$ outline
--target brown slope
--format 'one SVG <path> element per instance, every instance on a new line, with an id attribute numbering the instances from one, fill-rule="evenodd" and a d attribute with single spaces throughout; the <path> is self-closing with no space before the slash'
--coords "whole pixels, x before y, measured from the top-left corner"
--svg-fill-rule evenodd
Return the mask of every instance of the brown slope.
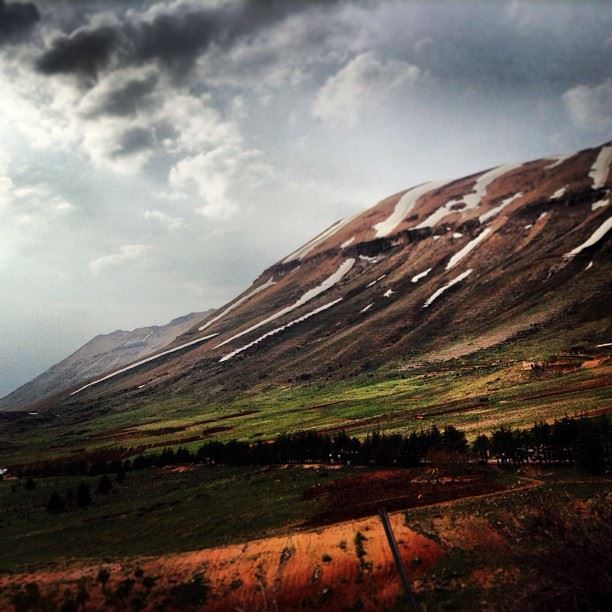
<path id="1" fill-rule="evenodd" d="M 308 244 L 266 270 L 248 290 L 202 325 L 195 326 L 173 343 L 180 350 L 71 395 L 69 402 L 86 403 L 101 397 L 126 397 L 168 388 L 181 389 L 204 382 L 226 389 L 240 388 L 262 379 L 281 380 L 336 375 L 399 360 L 432 358 L 460 342 L 463 355 L 470 352 L 469 338 L 475 351 L 533 329 L 569 327 L 574 340 L 589 321 L 600 320 L 609 332 L 606 305 L 609 297 L 610 233 L 572 257 L 565 257 L 609 221 L 611 179 L 610 172 L 601 185 L 594 185 L 592 170 L 596 160 L 611 149 L 597 146 L 563 160 L 545 159 L 482 173 L 432 187 L 422 186 L 393 196 L 361 214 L 334 225 Z M 596 345 L 610 340 L 603 337 L 580 338 Z M 429 269 L 416 283 L 411 279 Z"/>
<path id="2" fill-rule="evenodd" d="M 110 370 L 118 368 L 160 350 L 214 311 L 206 311 L 187 315 L 175 319 L 166 325 L 144 327 L 130 331 L 118 330 L 108 334 L 98 335 L 63 360 L 0 400 L 0 410 L 8 411 L 15 410 L 24 410 L 62 390 Z"/>

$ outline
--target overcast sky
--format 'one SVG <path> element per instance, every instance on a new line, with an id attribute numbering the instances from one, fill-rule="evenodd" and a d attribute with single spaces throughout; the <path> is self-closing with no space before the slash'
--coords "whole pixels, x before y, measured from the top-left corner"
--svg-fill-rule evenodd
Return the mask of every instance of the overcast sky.
<path id="1" fill-rule="evenodd" d="M 120 1 L 0 1 L 0 395 L 9 392 L 100 333 L 166 322 L 179 315 L 222 305 L 246 287 L 265 268 L 339 218 L 369 206 L 385 196 L 425 180 L 457 177 L 498 164 L 567 152 L 604 142 L 612 137 L 612 2 L 444 2 L 228 0 Z"/>

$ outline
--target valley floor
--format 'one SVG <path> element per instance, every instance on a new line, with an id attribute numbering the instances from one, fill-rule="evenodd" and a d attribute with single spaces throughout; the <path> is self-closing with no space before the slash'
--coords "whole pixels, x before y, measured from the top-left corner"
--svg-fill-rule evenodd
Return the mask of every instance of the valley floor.
<path id="1" fill-rule="evenodd" d="M 43 509 L 28 510 L 27 495 L 41 496 L 58 483 L 38 479 L 34 491 L 26 491 L 14 481 L 1 482 L 5 511 L 1 534 L 0 609 L 9 609 L 120 609 L 293 610 L 302 609 L 347 610 L 406 610 L 396 570 L 378 517 L 373 514 L 375 506 L 404 507 L 390 517 L 419 602 L 424 610 L 458 610 L 601 609 L 612 593 L 610 538 L 612 534 L 612 480 L 567 469 L 544 471 L 531 467 L 509 473 L 493 467 L 467 465 L 396 470 L 309 467 L 253 469 L 204 467 L 129 473 L 125 482 L 87 508 L 49 518 Z M 361 509 L 350 506 L 358 490 L 365 501 Z M 353 513 L 351 520 L 340 520 L 348 507 Z M 159 507 L 148 503 L 160 494 Z M 313 487 L 323 492 L 312 498 Z M 411 499 L 409 490 L 422 491 Z"/>

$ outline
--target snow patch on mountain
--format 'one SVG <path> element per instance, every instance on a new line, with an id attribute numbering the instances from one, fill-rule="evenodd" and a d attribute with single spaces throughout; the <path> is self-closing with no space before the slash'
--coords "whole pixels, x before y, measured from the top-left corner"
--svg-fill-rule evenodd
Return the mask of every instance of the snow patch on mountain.
<path id="1" fill-rule="evenodd" d="M 101 382 L 105 381 L 118 375 L 131 370 L 139 366 L 180 350 L 205 341 L 213 337 L 218 335 L 218 333 L 214 333 L 183 344 L 141 360 L 135 363 L 115 371 L 101 378 L 87 384 L 72 392 L 70 395 L 75 395 L 88 388 Z"/>
<path id="2" fill-rule="evenodd" d="M 478 178 L 474 186 L 473 191 L 465 195 L 462 200 L 467 209 L 472 209 L 479 205 L 482 199 L 487 193 L 489 186 L 496 180 L 519 166 L 515 165 L 503 165 L 498 167 L 494 168 L 483 174 Z"/>
<path id="3" fill-rule="evenodd" d="M 549 158 L 551 160 L 553 160 L 552 163 L 546 166 L 545 167 L 546 170 L 552 169 L 559 166 L 560 165 L 567 160 L 574 156 L 571 154 L 567 155 L 561 155 Z"/>
<path id="4" fill-rule="evenodd" d="M 590 237 L 583 243 L 564 255 L 565 258 L 570 258 L 578 254 L 587 248 L 592 246 L 602 239 L 612 227 L 612 217 L 610 217 L 600 225 Z"/>
<path id="5" fill-rule="evenodd" d="M 411 189 L 400 198 L 390 216 L 373 226 L 376 238 L 384 237 L 390 234 L 405 218 L 411 211 L 420 197 L 446 184 L 446 180 L 445 181 L 431 182 L 420 185 Z"/>
<path id="6" fill-rule="evenodd" d="M 422 272 L 417 274 L 411 278 L 411 283 L 416 283 L 420 280 L 425 277 L 430 273 L 433 268 L 431 267 Z"/>
<path id="7" fill-rule="evenodd" d="M 593 203 L 591 206 L 591 210 L 594 211 L 600 208 L 602 208 L 608 205 L 609 203 L 609 196 L 610 198 L 609 194 L 607 197 L 598 201 Z"/>
<path id="8" fill-rule="evenodd" d="M 600 150 L 598 155 L 589 172 L 589 177 L 593 180 L 592 189 L 599 189 L 605 186 L 610 170 L 610 165 L 612 162 L 612 145 L 605 145 Z"/>
<path id="9" fill-rule="evenodd" d="M 350 270 L 353 266 L 355 262 L 355 258 L 348 258 L 341 264 L 337 270 L 320 284 L 304 293 L 296 302 L 280 310 L 268 317 L 244 330 L 234 335 L 214 347 L 219 348 L 231 342 L 236 339 L 249 333 L 285 315 L 307 303 L 339 282 Z"/>
<path id="10" fill-rule="evenodd" d="M 345 226 L 359 215 L 354 215 L 349 217 L 339 220 L 333 224 L 314 238 L 282 260 L 283 264 L 289 263 L 298 259 L 302 259 L 316 247 L 338 232 L 341 228 Z"/>
<path id="11" fill-rule="evenodd" d="M 558 199 L 562 197 L 567 191 L 567 185 L 556 190 L 550 197 L 551 200 Z"/>
<path id="12" fill-rule="evenodd" d="M 427 308 L 439 297 L 447 290 L 456 284 L 462 281 L 466 278 L 472 273 L 473 269 L 468 269 L 442 287 L 435 291 L 425 303 L 424 302 L 423 308 Z"/>
<path id="13" fill-rule="evenodd" d="M 271 276 L 267 281 L 247 294 L 243 297 L 231 304 L 219 314 L 214 317 L 198 328 L 198 331 L 203 331 L 211 325 L 222 318 L 230 312 L 248 300 L 276 283 Z"/>
<path id="14" fill-rule="evenodd" d="M 226 355 L 219 360 L 220 363 L 227 361 L 242 352 L 261 342 L 269 337 L 277 334 L 301 322 L 302 322 L 319 313 L 330 308 L 344 299 L 339 297 L 338 299 L 323 305 L 304 315 L 291 321 L 286 324 L 267 332 L 253 341 L 237 349 Z"/>
<path id="15" fill-rule="evenodd" d="M 479 216 L 480 223 L 483 223 L 492 218 L 496 216 L 507 206 L 523 195 L 521 191 L 509 197 L 504 199 L 503 199 L 501 203 L 485 213 Z"/>
<path id="16" fill-rule="evenodd" d="M 475 247 L 492 233 L 492 228 L 487 228 L 475 238 L 466 244 L 461 250 L 451 257 L 446 267 L 446 270 L 450 270 L 452 268 L 469 254 Z"/>

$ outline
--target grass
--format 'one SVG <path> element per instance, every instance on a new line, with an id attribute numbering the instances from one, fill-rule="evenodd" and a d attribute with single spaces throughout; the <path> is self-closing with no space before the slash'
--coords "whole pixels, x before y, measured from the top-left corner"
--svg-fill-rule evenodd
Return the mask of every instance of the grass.
<path id="1" fill-rule="evenodd" d="M 450 424 L 462 428 L 471 439 L 481 432 L 489 432 L 501 422 L 516 427 L 531 426 L 534 422 L 610 408 L 612 397 L 610 382 L 611 365 L 588 370 L 579 368 L 580 360 L 575 358 L 573 371 L 561 372 L 551 370 L 535 372 L 521 370 L 520 363 L 498 360 L 495 353 L 487 358 L 428 364 L 409 368 L 401 364 L 339 381 L 305 384 L 260 385 L 240 394 L 219 398 L 203 385 L 186 392 L 161 394 L 128 399 L 116 405 L 64 406 L 55 413 L 0 421 L 0 464 L 14 465 L 30 461 L 113 447 L 154 447 L 183 444 L 195 448 L 208 439 L 270 439 L 281 433 L 313 428 L 324 430 L 342 429 L 354 435 L 365 435 L 373 430 L 407 432 L 429 426 Z"/>
<path id="2" fill-rule="evenodd" d="M 193 470 L 179 473 L 158 469 L 130 472 L 122 485 L 115 483 L 112 492 L 105 496 L 95 494 L 97 478 L 69 477 L 36 479 L 36 488 L 31 491 L 25 490 L 23 481 L 0 481 L 0 571 L 13 571 L 78 558 L 116 558 L 129 555 L 154 555 L 198 549 L 261 537 L 300 523 L 316 512 L 316 501 L 302 499 L 303 490 L 320 482 L 323 478 L 330 479 L 351 473 L 351 468 L 329 472 L 295 467 L 263 470 L 214 466 L 198 466 Z M 67 488 L 75 489 L 82 480 L 89 483 L 95 503 L 85 509 L 70 508 L 67 512 L 56 515 L 48 514 L 45 507 L 51 492 L 57 489 L 63 496 Z"/>

